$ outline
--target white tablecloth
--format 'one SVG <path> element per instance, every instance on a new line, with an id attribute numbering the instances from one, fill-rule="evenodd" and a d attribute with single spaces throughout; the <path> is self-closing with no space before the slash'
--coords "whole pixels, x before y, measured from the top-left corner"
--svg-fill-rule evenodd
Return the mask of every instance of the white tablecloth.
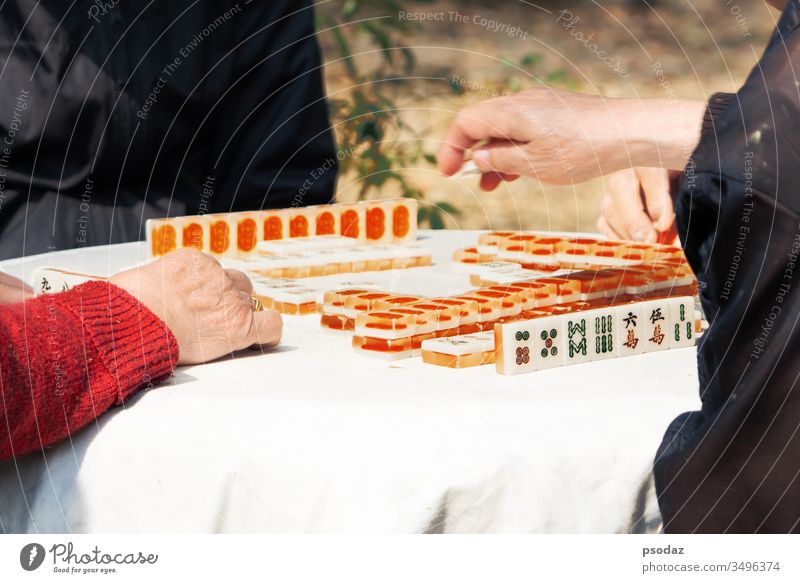
<path id="1" fill-rule="evenodd" d="M 0 532 L 570 532 L 653 532 L 661 524 L 651 478 L 652 459 L 668 422 L 679 413 L 699 407 L 694 349 L 683 349 L 557 369 L 513 377 L 496 375 L 493 365 L 457 371 L 422 364 L 419 358 L 390 364 L 353 354 L 348 336 L 322 333 L 316 316 L 286 317 L 283 346 L 267 354 L 245 352 L 211 364 L 179 369 L 170 383 L 141 393 L 63 443 L 44 452 L 0 464 Z M 7 272 L 29 279 L 34 268 L 44 264 L 105 275 L 145 260 L 143 244 L 129 244 L 33 257 L 1 264 Z M 470 286 L 446 267 L 453 248 L 475 243 L 476 232 L 424 233 L 439 266 L 381 274 L 389 288 L 402 289 L 439 284 L 444 295 Z"/>

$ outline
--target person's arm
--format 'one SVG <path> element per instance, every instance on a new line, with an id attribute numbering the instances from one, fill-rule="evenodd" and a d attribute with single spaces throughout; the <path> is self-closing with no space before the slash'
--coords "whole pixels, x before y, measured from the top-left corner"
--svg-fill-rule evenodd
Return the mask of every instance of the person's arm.
<path id="1" fill-rule="evenodd" d="M 527 90 L 513 95 L 486 101 L 463 109 L 452 124 L 439 152 L 439 168 L 447 175 L 453 175 L 464 161 L 466 151 L 474 147 L 473 156 L 478 167 L 490 173 L 482 178 L 482 186 L 490 190 L 499 184 L 498 174 L 507 177 L 527 175 L 549 183 L 576 183 L 624 169 L 638 166 L 683 169 L 699 138 L 706 106 L 705 101 L 660 99 L 614 99 L 543 88 Z"/>
<path id="2" fill-rule="evenodd" d="M 181 249 L 145 266 L 122 272 L 111 278 L 111 283 L 91 282 L 62 293 L 43 296 L 21 303 L 0 307 L 0 460 L 41 449 L 64 439 L 99 416 L 114 404 L 122 403 L 136 391 L 166 378 L 177 364 L 192 364 L 208 361 L 249 346 L 268 346 L 278 343 L 282 330 L 281 316 L 273 311 L 252 312 L 252 283 L 242 272 L 223 269 L 217 261 L 195 250 Z"/>
<path id="3" fill-rule="evenodd" d="M 161 380 L 172 371 L 178 359 L 178 345 L 174 336 L 162 321 L 124 290 L 104 282 L 91 282 L 64 293 L 42 296 L 23 303 L 0 307 L 0 409 L 4 423 L 0 430 L 0 460 L 41 449 L 61 440 L 87 424 L 116 403 L 121 403 L 141 387 Z"/>

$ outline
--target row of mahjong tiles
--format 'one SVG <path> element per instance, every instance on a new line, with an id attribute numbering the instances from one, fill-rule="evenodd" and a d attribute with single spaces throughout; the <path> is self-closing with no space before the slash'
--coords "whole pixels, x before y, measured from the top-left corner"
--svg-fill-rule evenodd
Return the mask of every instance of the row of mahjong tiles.
<path id="1" fill-rule="evenodd" d="M 181 247 L 192 247 L 217 257 L 243 256 L 254 252 L 260 242 L 296 238 L 310 238 L 327 235 L 338 235 L 354 239 L 363 244 L 403 244 L 417 240 L 417 202 L 411 198 L 394 200 L 370 201 L 269 210 L 223 213 L 154 219 L 147 220 L 146 235 L 148 251 L 152 257 L 158 257 Z"/>
<path id="2" fill-rule="evenodd" d="M 425 339 L 421 344 L 421 354 L 424 363 L 454 368 L 465 368 L 494 363 L 498 373 L 509 375 L 520 374 L 562 366 L 636 355 L 670 349 L 693 346 L 700 328 L 696 320 L 693 297 L 660 297 L 652 300 L 629 302 L 599 308 L 575 309 L 557 315 L 543 310 L 540 315 L 497 323 L 492 330 L 456 336 Z"/>
<path id="3" fill-rule="evenodd" d="M 479 264 L 494 261 L 505 261 L 534 266 L 539 270 L 629 265 L 661 259 L 676 259 L 683 260 L 683 253 L 680 247 L 669 245 L 649 244 L 584 237 L 554 236 L 549 233 L 536 233 L 512 231 L 483 233 L 476 246 L 456 251 L 453 256 L 455 262 L 467 264 Z"/>

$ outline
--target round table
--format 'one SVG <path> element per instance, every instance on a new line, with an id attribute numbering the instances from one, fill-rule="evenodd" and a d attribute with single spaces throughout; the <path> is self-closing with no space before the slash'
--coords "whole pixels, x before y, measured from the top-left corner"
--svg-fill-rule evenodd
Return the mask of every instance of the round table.
<path id="1" fill-rule="evenodd" d="M 248 351 L 205 365 L 179 368 L 166 384 L 142 392 L 63 442 L 43 452 L 0 463 L 0 532 L 357 532 L 380 533 L 451 532 L 654 532 L 661 524 L 650 470 L 666 425 L 679 413 L 699 407 L 694 349 L 673 350 L 507 377 L 496 374 L 493 366 L 454 370 L 423 364 L 419 358 L 392 363 L 355 355 L 348 336 L 323 332 L 314 316 L 286 317 L 282 346 L 264 354 Z M 449 263 L 453 249 L 475 244 L 478 232 L 421 232 L 421 240 L 433 250 L 434 266 L 376 274 L 391 290 L 456 293 L 471 286 Z M 0 263 L 4 271 L 29 280 L 35 268 L 47 265 L 104 276 L 147 260 L 143 242 L 59 252 Z"/>

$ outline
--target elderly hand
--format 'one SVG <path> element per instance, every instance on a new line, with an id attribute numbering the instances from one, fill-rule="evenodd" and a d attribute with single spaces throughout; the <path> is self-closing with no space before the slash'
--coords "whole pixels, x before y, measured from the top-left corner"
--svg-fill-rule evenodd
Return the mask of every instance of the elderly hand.
<path id="1" fill-rule="evenodd" d="M 21 302 L 33 297 L 34 293 L 32 289 L 20 280 L 4 273 L 0 272 L 0 304 L 9 304 Z"/>
<path id="2" fill-rule="evenodd" d="M 680 173 L 661 168 L 640 168 L 625 169 L 612 175 L 608 179 L 597 225 L 599 230 L 612 238 L 632 240 L 649 243 L 661 242 L 672 243 L 676 237 L 675 222 L 671 189 L 671 181 L 679 177 Z"/>
<path id="3" fill-rule="evenodd" d="M 682 169 L 698 141 L 706 104 L 702 101 L 659 99 L 616 99 L 567 92 L 550 88 L 536 88 L 465 107 L 452 124 L 439 152 L 439 168 L 447 175 L 455 174 L 464 161 L 466 151 L 472 149 L 475 163 L 485 172 L 481 186 L 490 191 L 503 179 L 512 179 L 519 175 L 531 176 L 543 182 L 561 184 L 575 183 L 634 166 L 655 166 Z"/>
<path id="4" fill-rule="evenodd" d="M 150 264 L 119 273 L 111 278 L 111 283 L 129 292 L 165 322 L 176 338 L 180 349 L 179 364 L 193 364 L 210 361 L 227 354 L 253 345 L 268 346 L 278 344 L 282 333 L 282 320 L 278 313 L 270 310 L 259 312 L 252 312 L 252 284 L 245 274 L 236 270 L 222 268 L 216 260 L 195 250 L 181 248 Z"/>

